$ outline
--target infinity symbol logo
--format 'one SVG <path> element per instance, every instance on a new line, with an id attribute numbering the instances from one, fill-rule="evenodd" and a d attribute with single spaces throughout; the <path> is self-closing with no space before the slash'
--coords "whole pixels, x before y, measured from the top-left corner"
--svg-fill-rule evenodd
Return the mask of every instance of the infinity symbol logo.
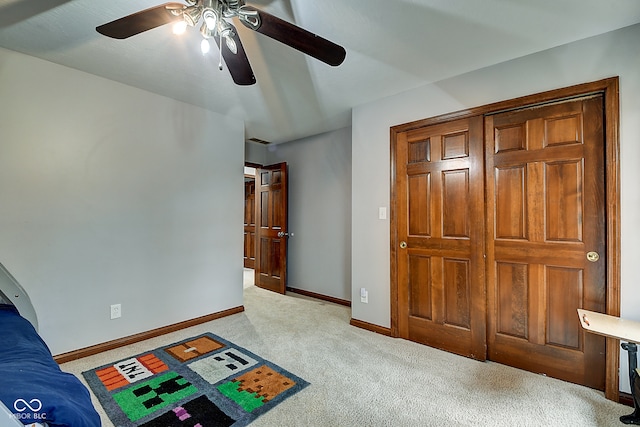
<path id="1" fill-rule="evenodd" d="M 33 399 L 28 402 L 26 400 L 19 398 L 14 403 L 14 409 L 19 412 L 23 412 L 29 408 L 32 412 L 38 412 L 42 407 L 42 402 L 38 399 Z"/>

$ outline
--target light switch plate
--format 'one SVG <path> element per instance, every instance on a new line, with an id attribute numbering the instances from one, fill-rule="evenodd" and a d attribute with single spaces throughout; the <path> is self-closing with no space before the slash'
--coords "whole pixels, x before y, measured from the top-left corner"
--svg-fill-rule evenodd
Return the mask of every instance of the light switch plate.
<path id="1" fill-rule="evenodd" d="M 379 207 L 379 214 L 378 216 L 380 220 L 386 220 L 387 218 L 387 208 L 385 207 Z"/>

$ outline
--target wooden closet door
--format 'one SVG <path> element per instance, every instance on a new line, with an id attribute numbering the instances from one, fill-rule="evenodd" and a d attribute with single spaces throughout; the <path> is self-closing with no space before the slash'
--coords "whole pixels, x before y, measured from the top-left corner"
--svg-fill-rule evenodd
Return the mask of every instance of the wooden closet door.
<path id="1" fill-rule="evenodd" d="M 398 336 L 483 361 L 486 356 L 486 314 L 483 248 L 484 233 L 483 138 L 483 118 L 479 116 L 425 127 L 397 134 L 395 149 L 396 194 L 394 210 L 397 214 L 397 239 L 400 244 L 397 249 L 398 317 Z"/>
<path id="2" fill-rule="evenodd" d="M 605 313 L 605 241 L 603 100 L 600 95 L 591 98 L 487 116 L 485 121 L 487 190 L 487 292 L 488 314 L 488 356 L 491 360 L 602 390 L 605 386 L 605 338 L 582 331 L 577 314 L 578 307 Z M 598 253 L 599 260 L 588 261 L 588 253 Z"/>

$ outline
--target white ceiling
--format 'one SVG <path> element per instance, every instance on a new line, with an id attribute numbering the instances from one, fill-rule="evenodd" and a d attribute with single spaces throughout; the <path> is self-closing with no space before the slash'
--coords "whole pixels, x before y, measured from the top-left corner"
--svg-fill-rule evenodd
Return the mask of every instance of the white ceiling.
<path id="1" fill-rule="evenodd" d="M 640 22 L 640 0 L 253 0 L 248 3 L 342 45 L 347 51 L 346 61 L 338 67 L 332 67 L 235 23 L 258 83 L 252 86 L 236 86 L 226 70 L 218 71 L 218 52 L 215 48 L 205 57 L 199 51 L 199 32 L 193 28 L 181 37 L 173 35 L 169 26 L 161 27 L 124 40 L 111 39 L 96 33 L 97 26 L 168 0 L 0 0 L 0 46 L 27 54 L 242 119 L 246 124 L 246 137 L 278 143 L 349 126 L 352 107 L 435 81 Z"/>

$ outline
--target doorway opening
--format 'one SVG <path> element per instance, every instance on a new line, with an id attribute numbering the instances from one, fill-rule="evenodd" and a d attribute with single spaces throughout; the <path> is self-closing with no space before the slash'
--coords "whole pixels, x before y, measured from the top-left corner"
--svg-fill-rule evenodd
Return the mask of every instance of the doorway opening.
<path id="1" fill-rule="evenodd" d="M 254 270 L 254 285 L 283 294 L 286 292 L 287 252 L 287 242 L 289 235 L 287 228 L 287 207 L 288 203 L 287 190 L 287 164 L 283 162 L 265 166 L 257 164 L 245 163 L 245 173 L 244 177 L 245 195 L 244 218 L 244 267 Z"/>
<path id="2" fill-rule="evenodd" d="M 244 240 L 243 267 L 243 289 L 251 287 L 255 285 L 255 243 L 256 239 L 255 232 L 255 186 L 256 170 L 260 165 L 249 163 L 245 163 L 244 170 Z"/>
<path id="3" fill-rule="evenodd" d="M 255 257 L 256 253 L 255 249 L 256 239 L 256 207 L 255 203 L 256 169 L 260 166 L 246 163 L 244 169 L 244 244 L 243 265 L 245 269 L 255 269 Z"/>
<path id="4" fill-rule="evenodd" d="M 245 289 L 254 286 L 255 283 L 254 279 L 255 273 L 254 269 L 248 268 L 244 268 L 243 273 L 243 288 Z"/>

